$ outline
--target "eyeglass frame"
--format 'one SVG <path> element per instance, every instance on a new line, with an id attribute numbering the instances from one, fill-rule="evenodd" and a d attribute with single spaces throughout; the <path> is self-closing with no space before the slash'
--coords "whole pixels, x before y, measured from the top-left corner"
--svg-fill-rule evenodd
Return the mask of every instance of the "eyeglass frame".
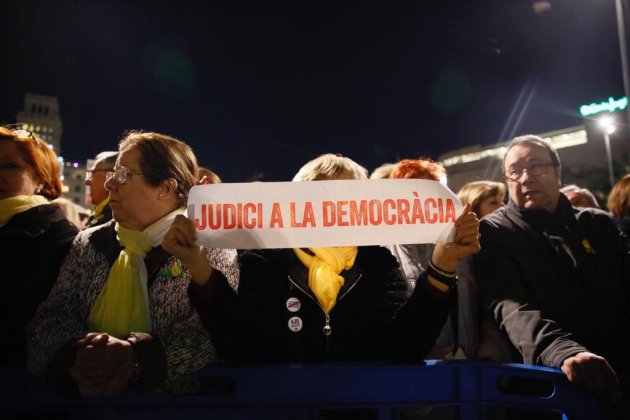
<path id="1" fill-rule="evenodd" d="M 134 170 L 122 165 L 116 168 L 116 167 L 106 173 L 106 182 L 112 179 L 119 185 L 124 185 L 128 180 L 128 174 L 137 175 L 144 175 L 144 172 L 138 170 Z"/>
<path id="2" fill-rule="evenodd" d="M 534 163 L 522 169 L 518 170 L 512 169 L 504 171 L 503 175 L 507 180 L 515 182 L 519 182 L 525 171 L 527 171 L 528 175 L 538 177 L 536 176 L 546 175 L 550 171 L 546 168 L 554 167 L 558 167 L 554 163 L 550 162 L 543 163 Z M 509 175 L 509 173 L 517 173 L 517 175 Z"/>
<path id="3" fill-rule="evenodd" d="M 19 137 L 25 137 L 33 141 L 38 147 L 51 149 L 53 147 L 42 139 L 33 131 L 21 128 L 11 128 L 11 124 L 2 126 L 10 130 Z M 17 125 L 22 125 L 20 124 L 14 124 Z"/>
<path id="4" fill-rule="evenodd" d="M 86 170 L 85 179 L 85 181 L 91 182 L 93 179 L 93 173 L 96 172 L 105 172 L 107 177 L 107 172 L 113 172 L 112 169 L 89 169 L 91 170 Z"/>

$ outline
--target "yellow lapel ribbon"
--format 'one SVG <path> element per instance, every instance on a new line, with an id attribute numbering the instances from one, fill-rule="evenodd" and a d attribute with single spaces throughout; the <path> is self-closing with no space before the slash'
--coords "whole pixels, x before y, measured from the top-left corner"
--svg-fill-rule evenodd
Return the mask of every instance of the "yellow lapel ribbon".
<path id="1" fill-rule="evenodd" d="M 15 215 L 37 206 L 49 203 L 47 199 L 40 195 L 22 195 L 0 200 L 0 226 L 4 226 Z"/>
<path id="2" fill-rule="evenodd" d="M 339 291 L 344 286 L 344 278 L 339 275 L 342 271 L 349 269 L 353 266 L 358 251 L 358 247 L 333 247 L 323 248 L 309 248 L 314 255 L 310 255 L 306 252 L 298 248 L 293 249 L 296 255 L 304 266 L 308 268 L 308 285 L 317 298 L 324 312 L 328 315 L 335 305 Z"/>
<path id="3" fill-rule="evenodd" d="M 99 332 L 106 332 L 120 339 L 130 332 L 149 332 L 151 328 L 150 310 L 147 295 L 146 286 L 143 282 L 142 277 L 146 280 L 146 267 L 143 260 L 147 253 L 152 247 L 152 242 L 148 233 L 128 229 L 116 223 L 117 240 L 124 248 L 112 266 L 106 283 L 99 295 L 92 309 L 89 319 L 89 325 L 90 331 Z M 144 277 L 140 271 L 144 269 Z"/>

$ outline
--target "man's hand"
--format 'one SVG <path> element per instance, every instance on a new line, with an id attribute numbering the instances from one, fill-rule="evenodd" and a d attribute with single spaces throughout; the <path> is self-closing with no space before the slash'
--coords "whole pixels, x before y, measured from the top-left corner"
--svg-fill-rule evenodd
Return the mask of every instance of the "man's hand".
<path id="1" fill-rule="evenodd" d="M 582 352 L 565 360 L 561 368 L 571 383 L 587 393 L 602 397 L 612 402 L 620 400 L 623 396 L 621 392 L 618 379 L 614 371 L 607 361 L 602 357 L 592 353 L 586 352 Z"/>

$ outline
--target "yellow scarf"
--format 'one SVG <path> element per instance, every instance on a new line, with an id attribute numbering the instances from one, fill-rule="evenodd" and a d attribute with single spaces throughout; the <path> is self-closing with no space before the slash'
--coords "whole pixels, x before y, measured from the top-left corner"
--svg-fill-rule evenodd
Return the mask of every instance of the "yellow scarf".
<path id="1" fill-rule="evenodd" d="M 25 195 L 22 195 L 0 200 L 0 226 L 4 226 L 15 215 L 37 206 L 49 203 L 47 199 L 40 195 L 33 195 L 29 196 Z"/>
<path id="2" fill-rule="evenodd" d="M 126 228 L 117 223 L 115 228 L 117 233 L 117 240 L 124 248 L 121 252 L 111 268 L 107 281 L 100 293 L 90 313 L 89 322 L 90 331 L 97 332 L 106 332 L 120 339 L 130 332 L 151 332 L 151 319 L 147 286 L 147 273 L 144 258 L 149 250 L 160 244 L 166 232 L 177 214 L 182 214 L 184 209 L 178 209 L 159 220 L 141 232 Z"/>
<path id="3" fill-rule="evenodd" d="M 94 208 L 93 214 L 93 218 L 97 220 L 101 218 L 101 214 L 103 210 L 109 203 L 109 198 L 107 198 L 103 200 Z"/>
<path id="4" fill-rule="evenodd" d="M 344 278 L 338 274 L 345 270 L 349 269 L 353 266 L 358 251 L 358 247 L 335 247 L 323 248 L 309 248 L 311 252 L 315 254 L 314 256 L 310 255 L 299 248 L 295 248 L 294 252 L 303 264 L 309 269 L 308 278 L 308 284 L 310 288 L 316 296 L 324 312 L 328 315 L 335 305 L 339 291 L 344 284 Z"/>

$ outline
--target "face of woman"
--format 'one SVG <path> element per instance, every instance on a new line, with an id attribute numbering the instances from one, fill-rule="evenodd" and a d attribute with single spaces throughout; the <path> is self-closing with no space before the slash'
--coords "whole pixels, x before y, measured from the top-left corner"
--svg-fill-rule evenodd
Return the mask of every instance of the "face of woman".
<path id="1" fill-rule="evenodd" d="M 500 193 L 494 196 L 487 197 L 480 202 L 478 218 L 484 217 L 486 215 L 491 213 L 500 208 L 506 206 L 503 202 L 503 198 Z"/>
<path id="2" fill-rule="evenodd" d="M 110 203 L 114 219 L 123 226 L 127 228 L 142 231 L 177 207 L 170 202 L 167 204 L 162 198 L 165 189 L 161 186 L 156 187 L 147 183 L 143 174 L 134 172 L 141 172 L 141 156 L 139 151 L 135 149 L 129 149 L 119 155 L 114 171 L 123 167 L 128 169 L 126 180 L 122 184 L 113 177 L 109 178 L 105 183 L 105 187 L 109 193 Z"/>
<path id="3" fill-rule="evenodd" d="M 5 199 L 21 195 L 25 195 L 29 196 L 34 194 L 40 182 L 32 167 L 26 162 L 20 149 L 14 141 L 6 140 L 0 140 L 0 199 Z"/>

